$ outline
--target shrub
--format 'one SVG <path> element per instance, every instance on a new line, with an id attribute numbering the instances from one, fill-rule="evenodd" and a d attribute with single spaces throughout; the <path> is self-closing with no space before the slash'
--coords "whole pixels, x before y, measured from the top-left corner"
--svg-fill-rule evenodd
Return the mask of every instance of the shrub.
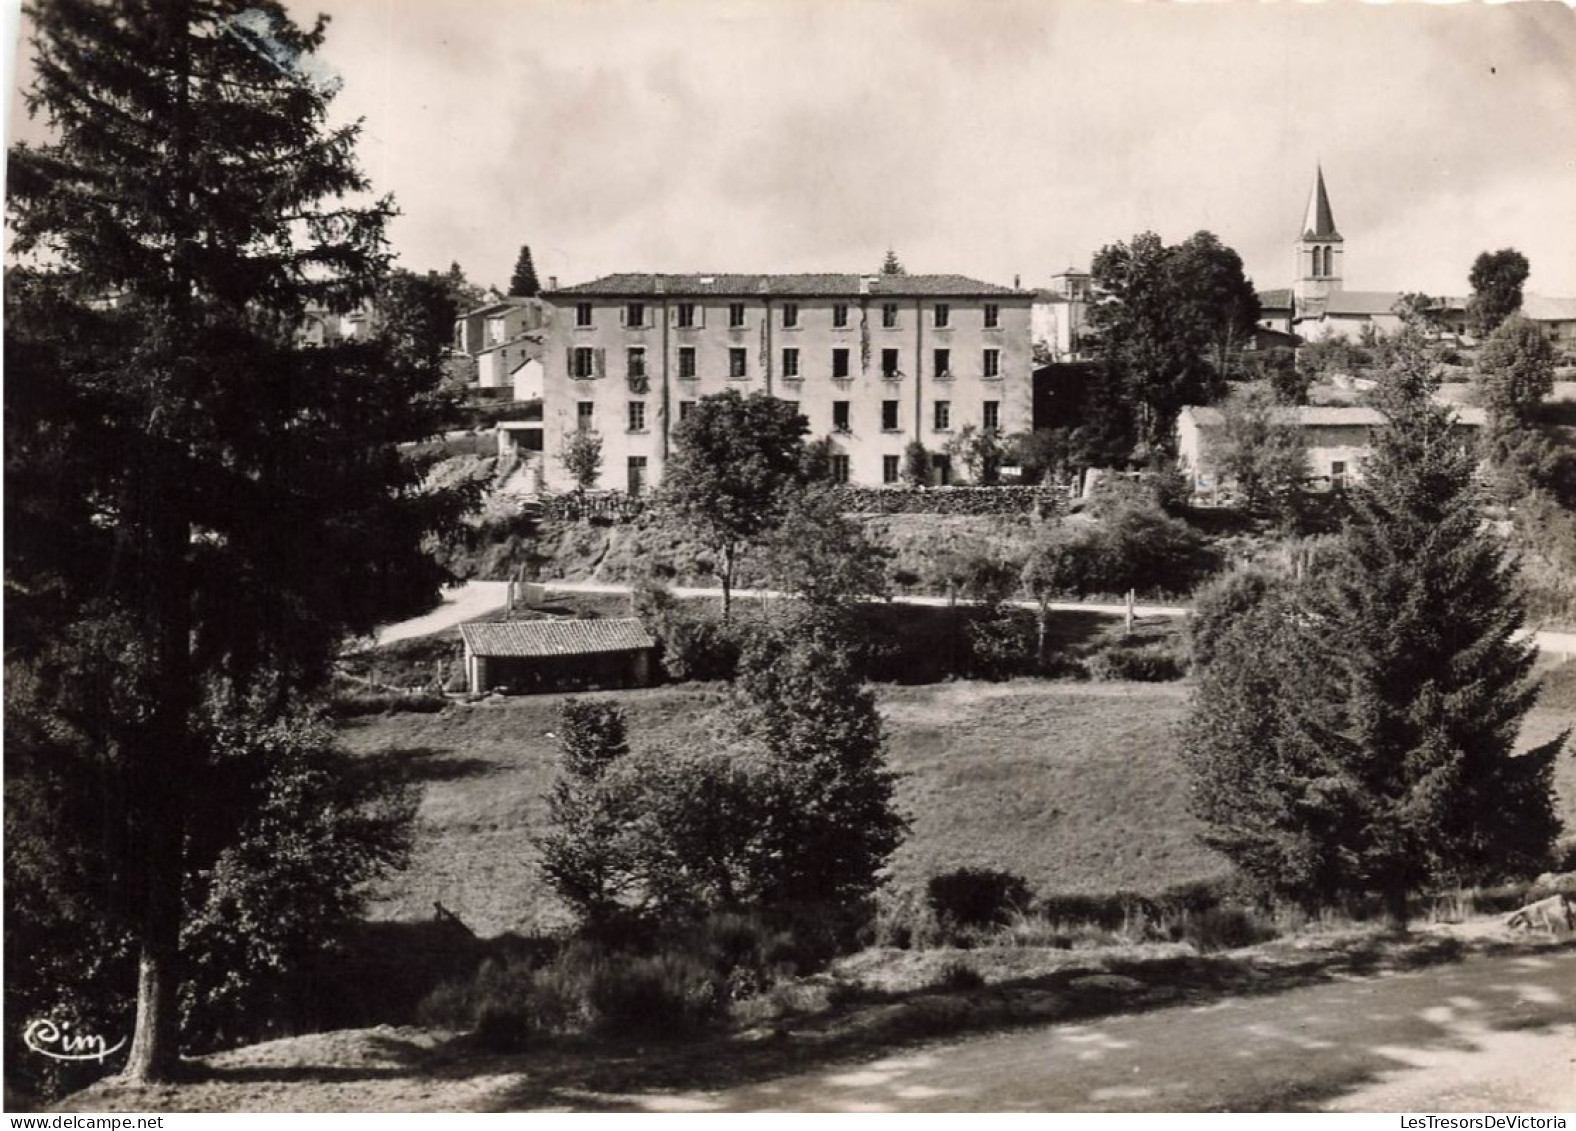
<path id="1" fill-rule="evenodd" d="M 652 579 L 637 586 L 633 595 L 636 612 L 647 629 L 659 643 L 662 667 L 669 678 L 677 681 L 700 680 L 731 680 L 737 672 L 740 649 L 738 642 L 728 627 L 717 621 L 686 611 L 668 588 Z"/>
<path id="2" fill-rule="evenodd" d="M 963 868 L 931 877 L 927 885 L 927 899 L 937 918 L 946 924 L 961 927 L 980 927 L 1006 924 L 1015 912 L 1026 909 L 1032 901 L 1032 894 L 1026 880 L 1021 876 L 998 870 Z"/>
<path id="3" fill-rule="evenodd" d="M 598 964 L 589 985 L 588 998 L 596 1029 L 608 1035 L 666 1039 L 689 1036 L 726 1016 L 727 989 L 714 970 L 694 955 L 664 951 L 651 956 L 622 958 Z"/>
<path id="4" fill-rule="evenodd" d="M 969 651 L 969 674 L 975 678 L 997 680 L 1033 673 L 1037 667 L 1037 629 L 1035 615 L 1030 611 L 1013 607 L 998 606 L 971 620 L 966 629 Z"/>
<path id="5" fill-rule="evenodd" d="M 975 968 L 965 962 L 954 960 L 944 966 L 933 983 L 934 988 L 954 992 L 966 992 L 980 989 L 985 986 L 985 979 Z"/>
<path id="6" fill-rule="evenodd" d="M 336 693 L 330 703 L 330 713 L 337 718 L 350 718 L 378 714 L 407 713 L 439 713 L 450 705 L 444 695 L 435 692 L 363 689 Z"/>
<path id="7" fill-rule="evenodd" d="M 1209 953 L 1254 945 L 1277 937 L 1278 932 L 1254 911 L 1240 906 L 1216 906 L 1188 915 L 1183 930 L 1183 937 L 1201 953 Z"/>
<path id="8" fill-rule="evenodd" d="M 1111 648 L 1100 652 L 1083 661 L 1090 679 L 1100 681 L 1165 682 L 1180 679 L 1186 674 L 1185 664 L 1165 645 L 1146 645 L 1138 648 Z"/>
<path id="9" fill-rule="evenodd" d="M 906 889 L 899 892 L 883 889 L 876 897 L 873 915 L 869 924 L 866 939 L 869 945 L 903 950 L 927 948 L 942 936 L 934 912 L 928 902 L 920 898 L 914 891 Z"/>

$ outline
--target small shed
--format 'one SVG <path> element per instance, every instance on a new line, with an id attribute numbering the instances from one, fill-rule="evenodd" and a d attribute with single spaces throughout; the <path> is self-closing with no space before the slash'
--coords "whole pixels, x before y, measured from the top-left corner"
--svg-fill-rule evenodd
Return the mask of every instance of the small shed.
<path id="1" fill-rule="evenodd" d="M 468 688 L 473 693 L 500 690 L 515 694 L 553 691 L 648 686 L 652 681 L 656 643 L 638 618 L 579 620 L 547 619 L 461 624 Z"/>

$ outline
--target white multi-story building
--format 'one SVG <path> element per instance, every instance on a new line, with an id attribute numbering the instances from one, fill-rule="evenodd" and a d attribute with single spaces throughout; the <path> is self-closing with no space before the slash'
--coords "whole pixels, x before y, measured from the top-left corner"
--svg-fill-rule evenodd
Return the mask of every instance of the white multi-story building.
<path id="1" fill-rule="evenodd" d="M 832 437 L 834 471 L 844 481 L 870 486 L 900 481 L 905 448 L 916 440 L 931 453 L 937 482 L 956 478 L 944 448 L 966 425 L 1008 434 L 1032 427 L 1030 310 L 1035 293 L 952 275 L 700 275 L 618 274 L 543 294 L 551 309 L 544 360 L 544 437 L 546 485 L 563 491 L 574 485 L 559 457 L 565 438 L 575 430 L 595 430 L 603 440 L 602 487 L 638 492 L 658 483 L 672 450 L 672 429 L 698 398 L 730 388 L 773 395 L 794 404 L 808 421 L 810 438 Z"/>

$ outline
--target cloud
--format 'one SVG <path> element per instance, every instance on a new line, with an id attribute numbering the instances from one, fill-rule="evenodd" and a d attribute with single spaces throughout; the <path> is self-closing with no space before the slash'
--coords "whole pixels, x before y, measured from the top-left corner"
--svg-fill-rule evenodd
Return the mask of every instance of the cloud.
<path id="1" fill-rule="evenodd" d="M 1145 228 L 1175 241 L 1206 227 L 1237 249 L 1260 286 L 1289 283 L 1291 248 L 1317 163 L 1322 161 L 1347 250 L 1351 287 L 1462 290 L 1470 260 L 1487 247 L 1518 246 L 1530 257 L 1539 289 L 1576 296 L 1576 67 L 1576 11 L 1562 5 L 1140 4 L 1072 0 L 299 0 L 297 18 L 331 9 L 326 61 L 345 81 L 341 113 L 367 118 L 363 160 L 379 189 L 395 192 L 404 210 L 392 237 L 410 267 L 464 265 L 476 279 L 502 282 L 521 243 L 532 244 L 540 271 L 574 281 L 612 270 L 826 270 L 872 268 L 890 243 L 914 270 L 959 271 L 998 281 L 1039 280 Z"/>

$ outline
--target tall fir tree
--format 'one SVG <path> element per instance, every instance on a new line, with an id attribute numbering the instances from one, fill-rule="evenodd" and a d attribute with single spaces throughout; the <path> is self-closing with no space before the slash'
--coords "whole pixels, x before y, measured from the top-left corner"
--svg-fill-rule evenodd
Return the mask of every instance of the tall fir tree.
<path id="1" fill-rule="evenodd" d="M 536 297 L 540 292 L 541 288 L 534 265 L 529 245 L 522 245 L 510 282 L 509 295 L 520 297 Z"/>
<path id="2" fill-rule="evenodd" d="M 359 126 L 329 127 L 325 115 L 336 86 L 317 59 L 326 22 L 302 30 L 271 0 L 42 0 L 29 6 L 37 77 L 26 102 L 46 122 L 48 142 L 12 148 L 8 168 L 14 250 L 32 265 L 8 291 L 6 391 L 8 534 L 46 513 L 49 527 L 7 549 L 8 668 L 28 679 L 37 747 L 19 752 L 12 771 L 53 776 L 63 850 L 92 859 L 92 890 L 73 893 L 130 934 L 138 953 L 136 1020 L 126 1072 L 133 1079 L 165 1078 L 177 1069 L 182 894 L 191 844 L 211 832 L 212 703 L 272 699 L 278 711 L 321 684 L 343 638 L 433 598 L 441 573 L 420 551 L 422 537 L 451 518 L 459 499 L 422 494 L 419 469 L 401 457 L 395 443 L 432 433 L 447 413 L 434 370 L 394 335 L 317 350 L 297 349 L 292 334 L 309 304 L 344 311 L 375 295 L 389 262 L 384 230 L 394 203 L 374 198 L 353 157 Z M 58 789 L 64 760 L 75 760 L 79 791 Z"/>
<path id="3" fill-rule="evenodd" d="M 1247 782 L 1271 803 L 1254 811 L 1249 842 L 1272 834 L 1296 838 L 1301 868 L 1291 873 L 1266 865 L 1249 850 L 1231 851 L 1233 820 L 1212 802 L 1200 809 L 1222 847 L 1271 886 L 1318 898 L 1377 896 L 1395 921 L 1405 922 L 1408 896 L 1433 884 L 1478 882 L 1543 868 L 1559 828 L 1551 794 L 1553 762 L 1567 734 L 1519 756 L 1513 753 L 1520 722 L 1535 700 L 1531 647 L 1513 638 L 1523 619 L 1514 563 L 1482 519 L 1472 449 L 1449 412 L 1431 399 L 1437 382 L 1420 337 L 1405 332 L 1376 398 L 1384 417 L 1338 549 L 1299 588 L 1298 600 L 1275 620 L 1286 628 L 1265 639 L 1282 654 L 1273 664 L 1240 653 L 1236 671 L 1218 661 L 1203 670 L 1188 748 L 1200 797 L 1220 796 L 1222 783 Z M 1259 724 L 1230 724 L 1249 705 Z M 1257 748 L 1250 776 L 1242 752 Z"/>

